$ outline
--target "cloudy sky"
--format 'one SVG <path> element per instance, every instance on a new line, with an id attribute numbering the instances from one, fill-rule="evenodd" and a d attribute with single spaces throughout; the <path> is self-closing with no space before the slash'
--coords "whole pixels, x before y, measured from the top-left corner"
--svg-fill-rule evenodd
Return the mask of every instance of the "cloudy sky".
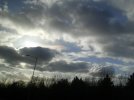
<path id="1" fill-rule="evenodd" d="M 24 79 L 28 79 L 32 75 L 32 71 L 35 61 L 35 57 L 38 57 L 37 67 L 35 75 L 40 76 L 52 77 L 59 74 L 63 76 L 73 76 L 77 75 L 82 76 L 99 76 L 103 71 L 112 72 L 117 75 L 129 74 L 134 72 L 134 10 L 133 8 L 134 4 L 134 0 L 69 0 L 0 0 L 0 77 L 2 78 Z"/>

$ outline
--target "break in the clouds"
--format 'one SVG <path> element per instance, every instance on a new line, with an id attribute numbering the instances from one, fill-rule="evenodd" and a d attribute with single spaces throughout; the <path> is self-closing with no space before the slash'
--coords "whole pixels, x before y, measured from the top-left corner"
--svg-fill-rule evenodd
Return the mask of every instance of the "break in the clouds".
<path id="1" fill-rule="evenodd" d="M 34 61 L 30 58 L 23 56 L 28 54 L 34 56 L 38 56 L 39 60 L 38 67 L 38 71 L 62 72 L 89 73 L 92 75 L 98 75 L 103 69 L 99 70 L 90 63 L 97 64 L 99 67 L 101 63 L 105 66 L 104 70 L 106 67 L 111 71 L 113 67 L 114 69 L 121 73 L 124 72 L 130 72 L 134 71 L 133 61 L 134 57 L 134 39 L 134 12 L 133 8 L 134 2 L 133 0 L 86 0 L 5 0 L 0 0 L 0 55 L 1 61 L 0 61 L 3 66 L 16 67 L 31 68 Z M 97 71 L 93 71 L 91 67 L 96 70 Z"/>

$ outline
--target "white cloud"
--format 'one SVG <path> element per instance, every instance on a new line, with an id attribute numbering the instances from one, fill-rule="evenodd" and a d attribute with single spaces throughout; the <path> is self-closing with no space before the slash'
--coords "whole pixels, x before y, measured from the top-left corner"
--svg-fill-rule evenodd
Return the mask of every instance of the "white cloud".
<path id="1" fill-rule="evenodd" d="M 125 63 L 133 62 L 134 55 L 133 50 L 134 52 L 133 40 L 134 34 L 133 36 L 134 29 L 133 31 L 134 19 L 133 0 L 108 0 L 110 1 L 102 0 L 45 0 L 24 0 L 24 3 L 22 7 L 20 6 L 19 10 L 13 11 L 10 4 L 8 8 L 5 4 L 5 8 L 6 14 L 1 7 L 0 10 L 0 45 L 10 46 L 16 49 L 19 49 L 24 47 L 41 46 L 41 47 L 54 49 L 59 51 L 62 55 L 52 61 L 57 61 L 64 60 L 70 63 L 79 58 L 86 58 L 94 56 L 101 59 L 107 57 L 121 60 Z M 128 67 L 124 67 L 124 70 L 130 71 Z"/>

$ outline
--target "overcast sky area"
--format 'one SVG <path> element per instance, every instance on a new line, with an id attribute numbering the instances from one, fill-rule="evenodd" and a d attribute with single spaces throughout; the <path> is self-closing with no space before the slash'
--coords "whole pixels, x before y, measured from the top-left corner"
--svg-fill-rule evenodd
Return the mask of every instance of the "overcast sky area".
<path id="1" fill-rule="evenodd" d="M 27 80 L 31 76 L 35 61 L 34 57 L 38 57 L 38 61 L 36 70 L 35 75 L 37 76 L 54 77 L 55 75 L 59 75 L 64 77 L 71 77 L 77 75 L 83 77 L 93 76 L 94 77 L 99 76 L 105 71 L 114 73 L 116 75 L 125 75 L 130 74 L 134 72 L 134 10 L 133 8 L 134 4 L 134 0 L 0 0 L 0 79 L 6 78 Z M 32 55 L 28 56 L 25 55 Z"/>

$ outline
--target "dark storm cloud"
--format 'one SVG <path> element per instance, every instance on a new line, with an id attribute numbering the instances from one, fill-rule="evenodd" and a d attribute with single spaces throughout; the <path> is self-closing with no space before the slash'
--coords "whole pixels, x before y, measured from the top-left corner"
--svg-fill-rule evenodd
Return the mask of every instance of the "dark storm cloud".
<path id="1" fill-rule="evenodd" d="M 61 32 L 67 32 L 78 36 L 80 35 L 81 36 L 85 35 L 88 36 L 93 35 L 97 36 L 102 35 L 109 35 L 125 33 L 129 33 L 134 32 L 133 28 L 134 22 L 130 22 L 127 16 L 126 15 L 125 11 L 122 10 L 109 4 L 108 2 L 100 0 L 101 1 L 87 0 L 59 0 L 51 5 L 50 7 L 46 4 L 45 3 L 41 3 L 42 1 L 40 0 L 38 2 L 37 0 L 34 4 L 28 3 L 20 10 L 21 14 L 19 14 L 19 13 L 14 16 L 9 17 L 14 23 L 18 25 L 22 25 L 24 27 L 29 27 L 31 28 L 39 26 L 43 28 L 46 28 L 46 26 L 49 30 L 50 32 L 53 28 L 53 30 L 57 30 Z M 33 2 L 31 0 L 27 0 L 30 2 L 30 1 Z M 44 23 L 40 23 L 43 22 L 44 20 Z"/>
<path id="2" fill-rule="evenodd" d="M 27 3 L 24 5 L 23 6 L 19 13 L 9 17 L 9 19 L 13 21 L 14 23 L 18 25 L 22 25 L 24 27 L 29 27 L 31 28 L 39 26 L 43 28 L 46 28 L 46 26 L 49 30 L 50 32 L 53 28 L 53 30 L 57 30 L 61 32 L 67 32 L 71 34 L 74 34 L 78 36 L 81 35 L 79 36 L 87 35 L 85 36 L 95 35 L 99 36 L 100 35 L 109 35 L 125 33 L 130 33 L 134 32 L 133 27 L 134 23 L 133 21 L 129 21 L 128 17 L 126 16 L 126 12 L 112 5 L 110 5 L 110 3 L 103 0 L 98 1 L 90 0 L 59 0 L 51 5 L 52 6 L 49 6 L 44 2 L 40 0 L 39 0 L 33 3 Z M 28 0 L 27 1 L 31 2 L 34 0 Z M 40 23 L 43 22 L 44 20 L 44 23 Z M 9 4 L 10 6 L 10 1 Z"/>
<path id="3" fill-rule="evenodd" d="M 80 73 L 84 72 L 88 72 L 89 67 L 88 63 L 82 62 L 77 62 L 73 63 L 72 61 L 72 63 L 68 63 L 65 61 L 56 61 L 58 62 L 53 62 L 48 65 L 45 69 L 45 70 L 50 71 L 54 72 L 52 71 L 66 72 L 75 72 L 78 73 L 76 72 Z"/>
<path id="4" fill-rule="evenodd" d="M 133 59 L 134 57 L 134 51 L 133 53 L 134 49 L 134 40 L 133 42 L 134 35 L 131 35 L 128 34 L 124 35 L 116 36 L 106 37 L 108 36 L 100 37 L 98 40 L 98 42 L 102 48 L 104 54 L 108 55 L 108 56 L 124 58 L 128 58 Z"/>
<path id="5" fill-rule="evenodd" d="M 24 0 L 23 2 L 18 0 L 7 0 L 9 9 L 8 8 L 9 12 L 2 15 L 0 15 L 0 23 L 2 27 L 0 25 L 0 30 L 5 30 L 9 32 L 17 32 L 22 35 L 27 34 L 31 36 L 35 35 L 39 36 L 38 32 L 36 33 L 35 29 L 43 31 L 42 34 L 45 33 L 44 38 L 47 33 L 51 36 L 51 32 L 55 34 L 55 37 L 58 33 L 62 37 L 64 32 L 70 36 L 73 36 L 74 41 L 77 41 L 77 36 L 82 42 L 85 37 L 94 37 L 93 44 L 91 42 L 87 42 L 86 46 L 91 45 L 91 51 L 97 51 L 94 45 L 103 51 L 99 51 L 100 56 L 117 57 L 134 58 L 134 39 L 133 41 L 134 35 L 133 36 L 134 30 L 134 21 L 128 16 L 128 12 L 125 10 L 126 6 L 118 7 L 111 3 L 111 0 L 107 1 L 108 0 L 58 0 L 50 5 L 49 5 L 43 0 Z M 38 56 L 41 62 L 43 61 L 46 62 L 51 61 L 53 57 L 57 54 L 56 51 L 45 48 L 38 47 L 34 48 L 23 48 L 17 51 L 13 48 L 8 47 L 4 46 L 0 46 L 0 57 L 8 63 L 13 64 L 17 64 L 20 62 L 24 62 L 32 64 L 33 60 L 30 58 L 21 55 L 28 55 Z M 62 61 L 50 63 L 46 70 L 52 71 L 73 72 L 87 72 L 87 68 L 85 64 L 69 63 Z M 75 43 L 71 43 L 70 40 L 63 41 L 59 40 L 59 44 L 67 48 L 61 52 L 67 53 L 72 52 L 82 52 L 82 47 L 80 47 Z M 28 32 L 29 30 L 33 30 L 33 32 Z M 25 4 L 24 1 L 28 1 Z M 85 67 L 79 67 L 83 65 Z M 56 42 L 58 41 L 53 41 Z M 96 55 L 98 54 L 93 54 Z"/>
<path id="6" fill-rule="evenodd" d="M 12 64 L 16 64 L 23 60 L 22 56 L 18 54 L 16 50 L 14 48 L 6 46 L 0 46 L 0 58 L 4 59 L 6 62 L 10 64 L 11 63 Z"/>
<path id="7" fill-rule="evenodd" d="M 53 56 L 54 58 L 57 52 L 54 50 L 53 50 L 46 48 L 39 47 L 31 48 L 23 48 L 19 50 L 18 51 L 11 47 L 4 46 L 0 46 L 0 58 L 5 60 L 6 62 L 6 63 L 14 65 L 14 66 L 22 62 L 29 63 L 29 64 L 33 64 L 33 60 L 34 60 L 33 58 L 29 58 L 25 56 L 28 55 L 35 56 L 39 58 L 41 62 L 50 62 L 48 61 L 52 60 Z"/>
<path id="8" fill-rule="evenodd" d="M 20 12 L 23 12 L 25 15 L 34 25 L 47 28 L 51 31 L 51 29 L 56 30 L 62 32 L 66 32 L 77 35 L 77 36 L 90 35 L 105 35 L 127 33 L 125 32 L 130 33 L 134 31 L 133 28 L 134 22 L 130 22 L 127 16 L 126 15 L 125 11 L 122 10 L 109 4 L 108 2 L 100 0 L 101 1 L 87 0 L 59 0 L 51 5 L 52 6 L 49 6 L 44 2 L 40 0 L 33 3 L 27 3 L 27 6 Z M 41 24 L 42 23 L 45 19 L 45 22 Z M 47 27 L 46 25 L 47 23 Z"/>
<path id="9" fill-rule="evenodd" d="M 45 23 L 43 24 L 37 24 L 41 27 L 46 28 L 46 23 L 47 25 L 47 29 L 50 31 L 57 31 L 62 34 L 64 32 L 65 32 L 76 37 L 87 36 L 85 37 L 95 36 L 96 40 L 96 43 L 99 43 L 103 51 L 103 53 L 107 54 L 107 56 L 123 57 L 128 58 L 134 58 L 133 49 L 134 46 L 129 44 L 133 44 L 133 40 L 130 41 L 131 37 L 133 37 L 134 30 L 133 25 L 134 27 L 134 21 L 129 19 L 127 15 L 128 12 L 121 8 L 113 5 L 112 1 L 101 0 L 97 1 L 93 0 L 58 0 L 58 1 L 54 3 L 50 6 L 48 6 L 45 3 L 39 4 L 40 3 L 34 4 L 34 8 L 37 10 L 31 9 L 36 12 L 29 12 L 29 19 L 31 15 L 31 20 L 32 19 L 36 19 L 40 18 L 41 20 L 45 18 Z M 75 49 L 80 50 L 79 48 L 75 47 L 76 48 L 71 47 L 72 45 L 69 46 L 75 51 Z M 127 35 L 131 35 L 128 38 Z M 70 49 L 66 50 L 70 52 Z M 41 0 L 37 1 L 39 2 L 40 1 L 41 3 Z M 44 9 L 45 10 L 40 10 L 40 9 Z M 123 38 L 126 37 L 126 40 Z M 40 11 L 38 14 L 38 10 Z M 42 6 L 46 5 L 45 6 L 45 7 Z M 32 16 L 34 16 L 36 17 L 32 17 Z M 29 10 L 30 11 L 31 7 Z"/>
<path id="10" fill-rule="evenodd" d="M 134 22 L 129 22 L 127 17 L 125 14 L 125 12 L 108 4 L 107 2 L 96 2 L 92 0 L 85 1 L 81 0 L 72 0 L 70 1 L 66 0 L 62 0 L 64 1 L 60 1 L 52 5 L 50 9 L 49 7 L 47 14 L 48 12 L 50 26 L 57 30 L 70 32 L 74 34 L 81 35 L 91 35 L 95 34 L 100 35 L 104 34 L 105 35 L 130 32 L 133 32 L 133 27 L 132 29 L 133 23 Z"/>
<path id="11" fill-rule="evenodd" d="M 30 48 L 24 48 L 20 49 L 20 54 L 25 55 L 30 55 L 34 57 L 38 57 L 41 61 L 48 61 L 52 60 L 53 56 L 54 58 L 56 54 L 57 54 L 59 53 L 54 50 L 51 50 L 47 48 L 37 47 L 32 47 Z"/>

